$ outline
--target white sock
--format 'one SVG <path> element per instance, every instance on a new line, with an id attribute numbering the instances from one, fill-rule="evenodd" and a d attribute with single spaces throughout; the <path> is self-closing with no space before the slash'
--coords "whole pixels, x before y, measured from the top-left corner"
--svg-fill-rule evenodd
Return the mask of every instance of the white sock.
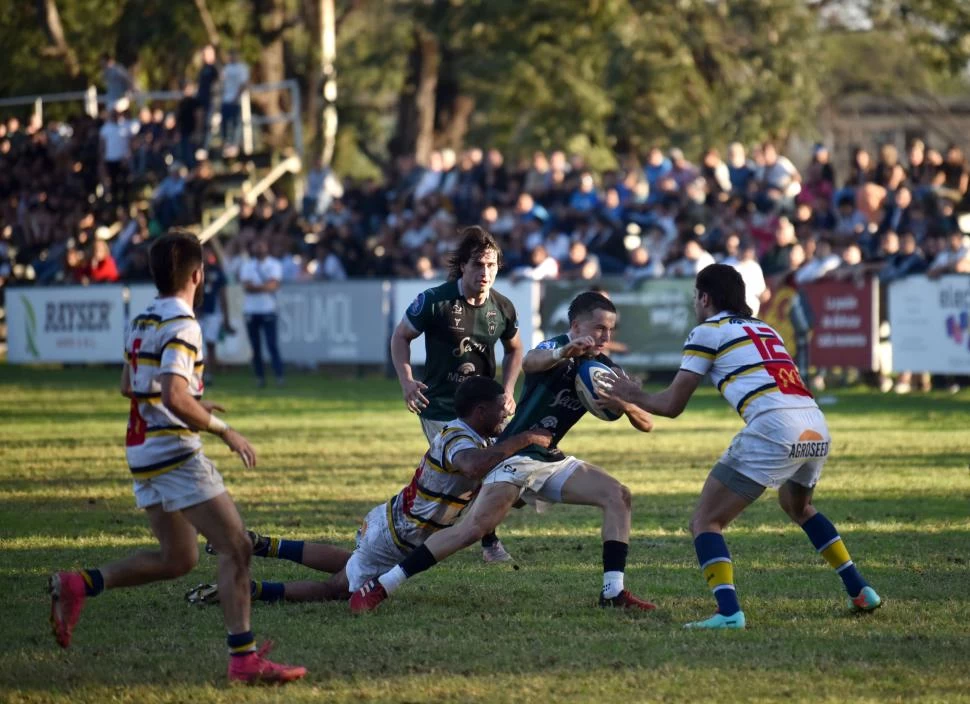
<path id="1" fill-rule="evenodd" d="M 378 580 L 389 596 L 409 578 L 400 566 L 396 566 L 379 577 Z"/>
<path id="2" fill-rule="evenodd" d="M 607 599 L 613 598 L 619 595 L 624 589 L 624 573 L 621 571 L 609 571 L 603 573 L 603 583 L 602 596 Z"/>

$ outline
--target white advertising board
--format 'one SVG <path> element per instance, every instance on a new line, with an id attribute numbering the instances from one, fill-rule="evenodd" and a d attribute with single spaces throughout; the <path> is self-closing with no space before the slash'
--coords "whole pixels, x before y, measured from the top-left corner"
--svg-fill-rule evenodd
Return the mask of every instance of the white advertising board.
<path id="1" fill-rule="evenodd" d="M 8 322 L 8 360 L 12 363 L 42 363 L 51 362 L 86 363 L 121 362 L 123 358 L 125 316 L 124 312 L 123 285 L 104 285 L 100 286 L 17 288 L 8 289 L 6 299 Z"/>
<path id="2" fill-rule="evenodd" d="M 890 284 L 888 300 L 892 350 L 892 366 L 895 371 L 923 371 L 941 374 L 970 374 L 970 286 L 970 275 L 948 275 L 935 280 L 920 276 L 912 276 Z"/>

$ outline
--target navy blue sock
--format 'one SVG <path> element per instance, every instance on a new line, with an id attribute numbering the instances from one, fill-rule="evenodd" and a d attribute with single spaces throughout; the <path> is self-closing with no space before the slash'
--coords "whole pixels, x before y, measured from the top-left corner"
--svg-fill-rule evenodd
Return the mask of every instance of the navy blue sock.
<path id="1" fill-rule="evenodd" d="M 304 546 L 304 541 L 299 541 L 283 539 L 279 539 L 278 547 L 276 552 L 279 559 L 291 561 L 302 565 Z"/>
<path id="2" fill-rule="evenodd" d="M 724 616 L 730 616 L 740 611 L 740 606 L 735 589 L 733 575 L 733 566 L 728 549 L 723 537 L 720 533 L 706 532 L 698 535 L 694 541 L 695 549 L 702 572 L 716 599 L 719 613 Z"/>
<path id="3" fill-rule="evenodd" d="M 237 634 L 227 634 L 227 643 L 229 650 L 231 656 L 245 656 L 256 651 L 256 646 L 254 636 L 251 630 L 246 632 Z"/>
<path id="4" fill-rule="evenodd" d="M 86 596 L 91 597 L 97 596 L 104 591 L 104 579 L 99 569 L 90 568 L 88 569 L 82 569 L 80 573 L 85 583 L 85 588 Z"/>
<path id="5" fill-rule="evenodd" d="M 263 582 L 251 581 L 251 599 L 267 602 L 283 601 L 285 597 L 285 583 L 262 581 Z"/>
<path id="6" fill-rule="evenodd" d="M 858 596 L 862 589 L 868 585 L 852 561 L 846 548 L 834 525 L 822 513 L 817 513 L 801 526 L 816 549 L 837 573 L 842 580 L 848 594 L 852 597 Z"/>
<path id="7" fill-rule="evenodd" d="M 422 544 L 402 560 L 399 565 L 404 572 L 409 578 L 434 566 L 437 562 L 434 556 L 426 546 Z"/>

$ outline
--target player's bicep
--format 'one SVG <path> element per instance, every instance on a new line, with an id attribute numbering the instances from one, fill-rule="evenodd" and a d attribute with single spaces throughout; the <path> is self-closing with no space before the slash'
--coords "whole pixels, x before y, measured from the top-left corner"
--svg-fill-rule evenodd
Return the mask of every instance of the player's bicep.
<path id="1" fill-rule="evenodd" d="M 518 352 L 522 351 L 524 347 L 520 336 L 517 329 L 512 337 L 502 339 L 503 348 L 506 354 L 514 352 Z"/>
<path id="2" fill-rule="evenodd" d="M 159 379 L 161 390 L 162 403 L 171 410 L 177 408 L 182 400 L 189 395 L 188 379 L 183 376 L 164 372 L 160 374 Z"/>
<path id="3" fill-rule="evenodd" d="M 407 342 L 409 344 L 423 333 L 414 327 L 407 317 L 404 317 L 395 329 L 394 336 Z"/>
<path id="4" fill-rule="evenodd" d="M 132 393 L 130 365 L 126 362 L 124 362 L 122 370 L 120 384 L 120 394 L 126 397 L 131 397 Z"/>

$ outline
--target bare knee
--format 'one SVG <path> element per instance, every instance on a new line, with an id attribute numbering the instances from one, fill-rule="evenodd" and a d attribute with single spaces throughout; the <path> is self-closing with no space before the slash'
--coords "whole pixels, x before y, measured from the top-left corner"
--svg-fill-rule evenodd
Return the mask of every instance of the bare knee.
<path id="1" fill-rule="evenodd" d="M 811 494 L 807 492 L 797 491 L 786 485 L 778 494 L 779 505 L 782 509 L 796 524 L 801 525 L 811 518 L 817 512 L 812 503 Z"/>
<path id="2" fill-rule="evenodd" d="M 196 544 L 192 544 L 168 550 L 163 553 L 166 570 L 165 578 L 174 579 L 185 575 L 192 571 L 198 562 L 198 548 Z"/>
<path id="3" fill-rule="evenodd" d="M 614 481 L 608 487 L 602 497 L 601 507 L 605 510 L 610 510 L 629 513 L 632 509 L 632 494 L 628 487 L 618 482 Z"/>
<path id="4" fill-rule="evenodd" d="M 219 549 L 220 556 L 226 559 L 236 568 L 247 569 L 250 565 L 252 553 L 252 543 L 245 531 L 238 531 L 238 533 L 233 535 L 227 539 L 227 546 L 223 549 Z"/>
<path id="5" fill-rule="evenodd" d="M 706 532 L 713 532 L 718 533 L 722 532 L 726 526 L 715 517 L 700 511 L 696 511 L 691 517 L 689 523 L 689 529 L 692 536 L 696 538 L 699 535 Z"/>

